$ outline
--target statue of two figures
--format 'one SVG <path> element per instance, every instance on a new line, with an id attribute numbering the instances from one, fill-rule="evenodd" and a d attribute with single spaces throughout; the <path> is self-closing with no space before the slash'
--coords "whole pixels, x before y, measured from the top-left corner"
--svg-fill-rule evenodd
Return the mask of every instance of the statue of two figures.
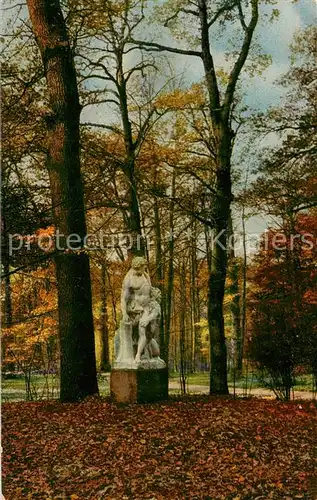
<path id="1" fill-rule="evenodd" d="M 114 368 L 129 369 L 156 369 L 165 368 L 166 364 L 160 357 L 159 342 L 158 344 L 161 312 L 160 299 L 161 301 L 161 293 L 159 289 L 152 287 L 149 275 L 146 272 L 146 260 L 142 257 L 136 257 L 132 260 L 131 267 L 124 279 L 122 285 L 121 304 L 122 318 L 120 325 L 115 337 L 115 361 Z"/>

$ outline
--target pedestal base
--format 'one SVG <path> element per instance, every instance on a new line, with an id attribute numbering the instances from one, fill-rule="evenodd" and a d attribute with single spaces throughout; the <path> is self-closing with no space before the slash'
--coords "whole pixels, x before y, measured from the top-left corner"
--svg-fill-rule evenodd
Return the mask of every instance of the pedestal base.
<path id="1" fill-rule="evenodd" d="M 117 403 L 148 403 L 160 401 L 168 399 L 168 372 L 166 367 L 162 369 L 152 370 L 141 370 L 115 369 L 111 371 L 110 378 L 110 391 L 112 400 Z"/>

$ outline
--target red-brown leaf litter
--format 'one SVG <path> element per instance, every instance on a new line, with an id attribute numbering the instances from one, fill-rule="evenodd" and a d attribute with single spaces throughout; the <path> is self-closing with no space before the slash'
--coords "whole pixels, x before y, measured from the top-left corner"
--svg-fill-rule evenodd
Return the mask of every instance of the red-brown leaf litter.
<path id="1" fill-rule="evenodd" d="M 61 404 L 57 402 L 3 403 L 3 493 L 6 500 L 37 499 L 41 500 L 134 499 L 162 500 L 167 499 L 229 499 L 242 500 L 316 498 L 316 443 L 317 414 L 315 403 L 285 403 L 253 399 L 249 400 L 216 399 L 207 397 L 190 400 L 176 400 L 166 403 L 147 405 L 116 406 L 106 400 L 93 398 L 77 404 Z"/>

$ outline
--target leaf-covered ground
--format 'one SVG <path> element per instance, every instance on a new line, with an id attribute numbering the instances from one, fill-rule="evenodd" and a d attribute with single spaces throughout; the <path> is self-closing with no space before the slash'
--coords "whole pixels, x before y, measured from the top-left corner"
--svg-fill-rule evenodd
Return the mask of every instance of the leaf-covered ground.
<path id="1" fill-rule="evenodd" d="M 176 401 L 160 404 L 117 407 L 107 401 L 94 398 L 78 404 L 61 404 L 57 402 L 29 403 L 8 403 L 3 405 L 3 492 L 6 500 L 39 499 L 153 499 L 236 499 L 277 499 L 316 498 L 317 488 L 314 480 L 316 449 L 317 412 L 313 403 L 283 403 L 259 400 L 230 400 L 203 398 L 187 401 Z"/>

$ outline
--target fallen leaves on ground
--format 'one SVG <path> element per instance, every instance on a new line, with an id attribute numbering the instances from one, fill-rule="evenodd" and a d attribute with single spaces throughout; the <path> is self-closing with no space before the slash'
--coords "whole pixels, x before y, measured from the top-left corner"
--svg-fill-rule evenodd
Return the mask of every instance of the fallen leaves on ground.
<path id="1" fill-rule="evenodd" d="M 77 404 L 61 404 L 57 402 L 25 403 L 7 403 L 3 405 L 3 471 L 4 493 L 6 500 L 38 499 L 42 500 L 131 499 L 163 500 L 168 499 L 242 500 L 253 499 L 312 499 L 313 479 L 316 468 L 314 456 L 317 422 L 316 406 L 312 403 L 285 403 L 257 400 L 229 400 L 210 398 L 145 405 L 116 406 L 105 400 L 93 398 Z"/>

